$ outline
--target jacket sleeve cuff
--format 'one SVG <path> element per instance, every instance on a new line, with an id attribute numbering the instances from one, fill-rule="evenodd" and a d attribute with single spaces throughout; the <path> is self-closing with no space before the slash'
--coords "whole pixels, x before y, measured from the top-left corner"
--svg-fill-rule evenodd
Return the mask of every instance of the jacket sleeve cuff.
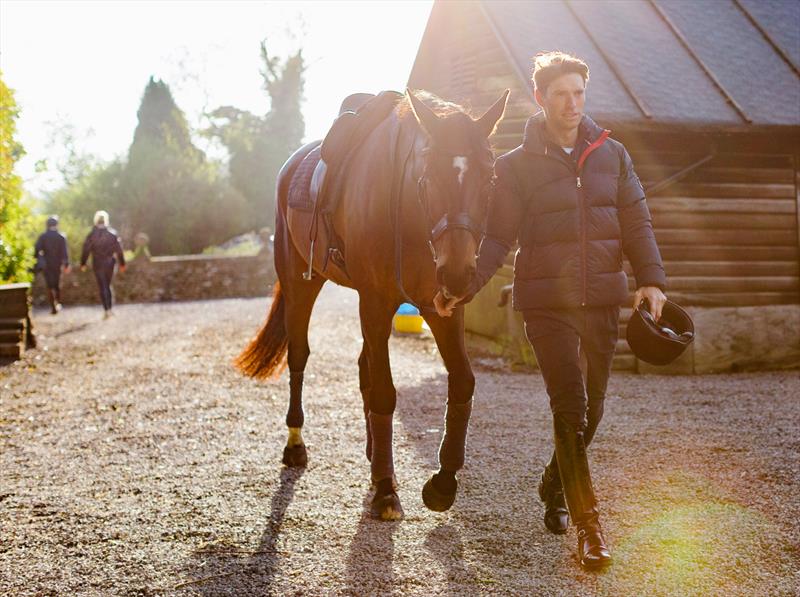
<path id="1" fill-rule="evenodd" d="M 474 297 L 485 285 L 492 277 L 502 265 L 510 248 L 503 242 L 488 236 L 485 236 L 481 244 L 477 264 L 477 270 L 468 293 L 459 304 L 465 304 L 471 301 Z"/>
<path id="2" fill-rule="evenodd" d="M 662 291 L 666 290 L 666 275 L 662 266 L 653 264 L 643 267 L 635 272 L 635 276 L 638 288 L 649 286 L 659 287 Z"/>

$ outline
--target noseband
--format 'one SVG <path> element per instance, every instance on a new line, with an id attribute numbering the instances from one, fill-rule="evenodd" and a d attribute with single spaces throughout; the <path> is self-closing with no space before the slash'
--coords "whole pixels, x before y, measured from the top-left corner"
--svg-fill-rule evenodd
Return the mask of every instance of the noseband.
<path id="1" fill-rule="evenodd" d="M 468 231 L 473 237 L 477 245 L 479 245 L 484 234 L 482 227 L 476 224 L 467 212 L 463 210 L 453 214 L 448 210 L 442 217 L 428 232 L 428 244 L 435 262 L 437 261 L 437 257 L 434 243 L 438 241 L 445 232 L 456 229 L 462 229 Z M 429 227 L 432 220 L 428 200 L 426 188 L 426 184 L 429 178 L 425 171 L 417 182 L 417 199 L 425 214 Z"/>

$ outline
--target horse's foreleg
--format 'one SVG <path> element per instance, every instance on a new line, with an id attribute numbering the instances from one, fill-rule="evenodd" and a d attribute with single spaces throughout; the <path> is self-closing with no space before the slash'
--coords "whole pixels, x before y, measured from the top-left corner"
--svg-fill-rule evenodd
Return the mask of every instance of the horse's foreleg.
<path id="1" fill-rule="evenodd" d="M 396 402 L 396 390 L 393 384 L 390 368 L 388 342 L 391 331 L 392 319 L 396 306 L 387 304 L 379 298 L 361 294 L 360 299 L 360 315 L 368 366 L 369 383 L 367 392 L 369 405 L 368 422 L 371 441 L 371 478 L 376 490 L 370 508 L 372 517 L 384 520 L 399 520 L 403 515 L 395 484 L 392 443 L 393 418 Z"/>
<path id="2" fill-rule="evenodd" d="M 467 433 L 472 407 L 472 399 L 475 383 L 465 346 L 464 335 L 464 309 L 460 306 L 450 318 L 442 318 L 434 314 L 425 316 L 434 336 L 448 373 L 448 398 L 445 417 L 445 428 L 439 451 L 440 470 L 423 487 L 423 500 L 427 507 L 435 511 L 444 511 L 450 508 L 455 500 L 457 489 L 456 472 L 464 466 Z"/>
<path id="3" fill-rule="evenodd" d="M 366 340 L 362 346 L 362 350 L 358 360 L 359 370 L 359 385 L 362 397 L 366 427 L 366 458 L 370 462 L 372 454 L 372 436 L 370 431 L 369 414 L 370 410 L 369 401 L 369 370 L 367 345 L 366 347 Z"/>

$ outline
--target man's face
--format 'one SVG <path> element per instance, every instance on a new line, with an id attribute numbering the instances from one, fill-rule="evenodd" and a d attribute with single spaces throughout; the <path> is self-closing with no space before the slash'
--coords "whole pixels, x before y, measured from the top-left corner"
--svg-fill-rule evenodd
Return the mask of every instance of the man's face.
<path id="1" fill-rule="evenodd" d="M 536 100 L 544 110 L 548 121 L 554 128 L 564 130 L 571 130 L 576 128 L 579 124 L 583 115 L 585 100 L 585 83 L 581 75 L 577 73 L 567 73 L 557 78 L 549 85 L 544 93 L 536 92 Z"/>

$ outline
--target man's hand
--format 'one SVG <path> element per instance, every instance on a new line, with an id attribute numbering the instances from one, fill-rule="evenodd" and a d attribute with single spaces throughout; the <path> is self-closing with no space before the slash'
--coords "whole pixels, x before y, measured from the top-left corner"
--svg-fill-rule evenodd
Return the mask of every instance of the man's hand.
<path id="1" fill-rule="evenodd" d="M 87 271 L 87 267 L 85 264 L 80 266 L 80 270 L 81 272 L 85 272 Z"/>
<path id="2" fill-rule="evenodd" d="M 646 300 L 650 312 L 656 321 L 660 320 L 662 314 L 662 310 L 667 298 L 659 287 L 652 286 L 644 286 L 635 291 L 633 309 L 636 310 L 642 301 Z"/>
<path id="3" fill-rule="evenodd" d="M 450 317 L 456 305 L 463 297 L 452 297 L 449 299 L 445 298 L 441 291 L 438 291 L 433 301 L 437 314 L 441 317 Z"/>
<path id="4" fill-rule="evenodd" d="M 120 273 L 124 273 L 126 270 L 126 265 L 120 265 L 119 267 L 119 271 Z"/>

